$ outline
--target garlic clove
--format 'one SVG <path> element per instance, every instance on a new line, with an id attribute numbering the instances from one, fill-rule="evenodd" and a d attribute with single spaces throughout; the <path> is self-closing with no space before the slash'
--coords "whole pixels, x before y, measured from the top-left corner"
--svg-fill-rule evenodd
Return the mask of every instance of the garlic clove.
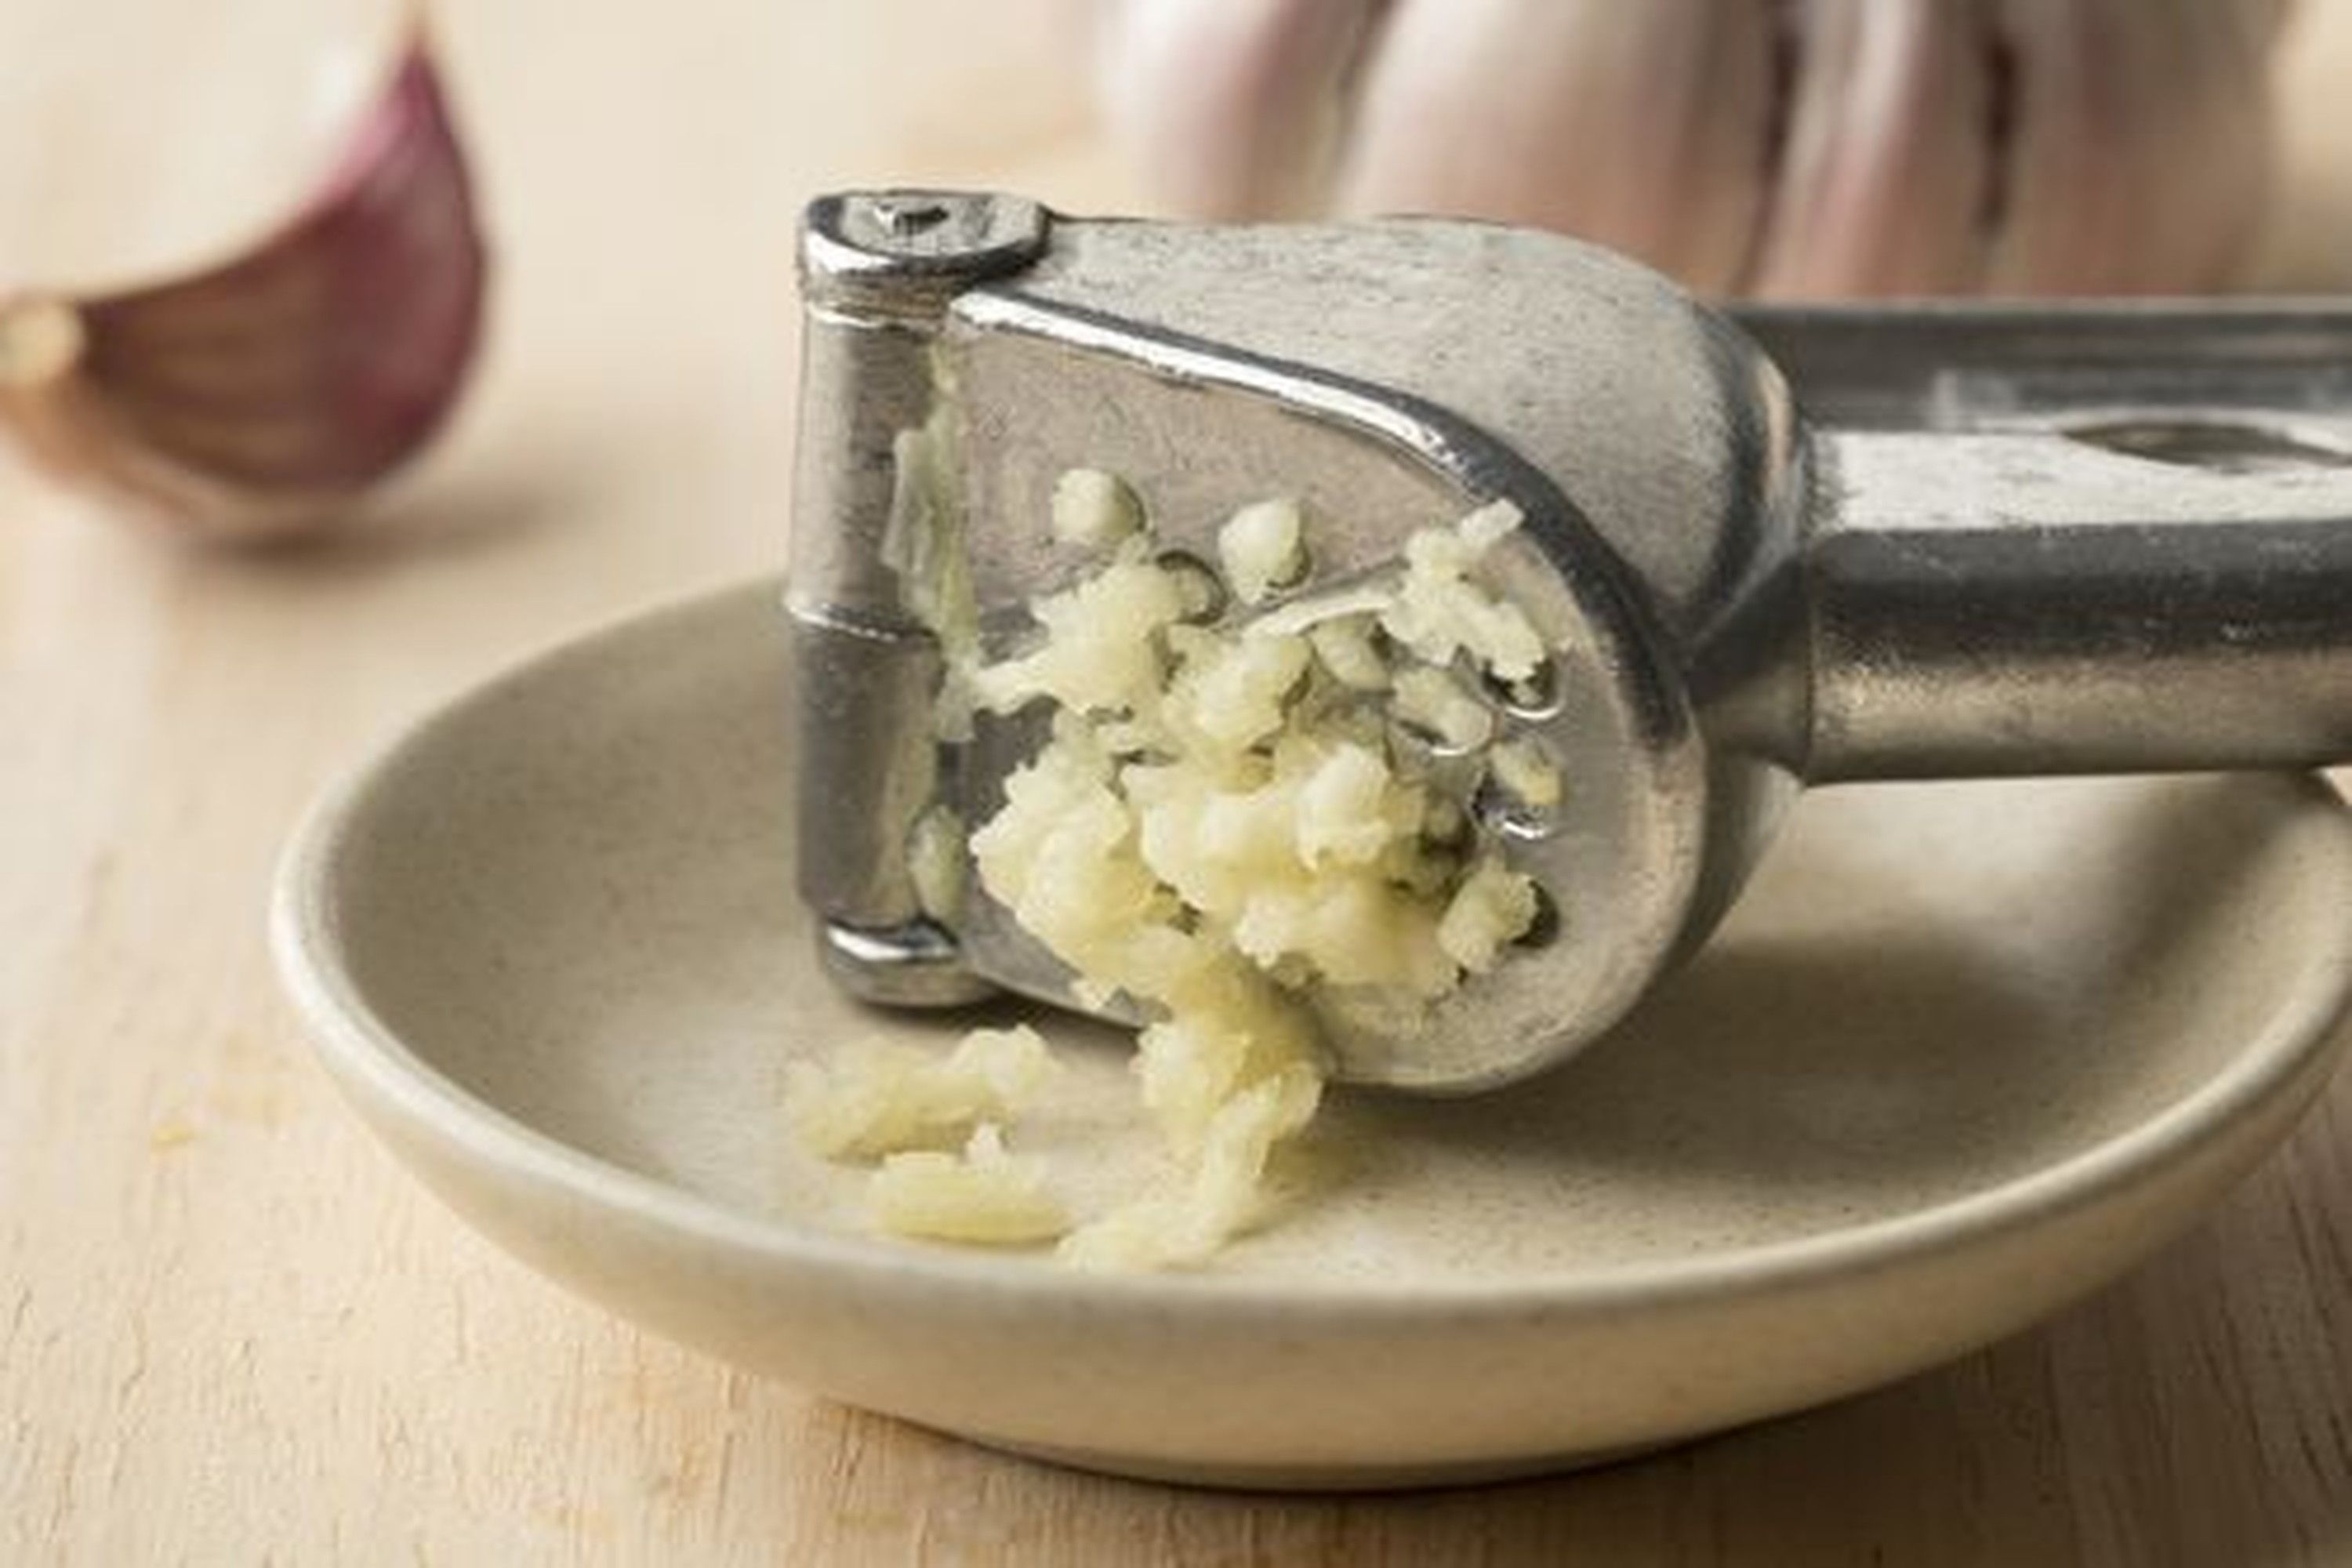
<path id="1" fill-rule="evenodd" d="M 1258 216 L 1326 209 L 1435 212 L 1552 226 L 1625 249 L 1702 289 L 1780 296 L 2198 290 L 2227 283 L 2259 226 L 2271 156 L 2269 54 L 2291 0 L 1106 0 L 1113 22 L 1099 63 L 1104 100 L 1150 182 L 1182 209 L 1212 216 Z"/>
<path id="2" fill-rule="evenodd" d="M 1773 90 L 1773 37 L 1764 0 L 1404 0 L 1389 18 L 1362 89 L 1345 174 L 1343 205 L 1351 210 L 1450 213 L 1553 227 L 1622 249 L 1704 289 L 1729 289 L 1746 270 L 1767 179 Z"/>
<path id="3" fill-rule="evenodd" d="M 1344 122 L 1346 88 L 1373 18 L 1367 0 L 1128 0 L 1107 9 L 1097 51 L 1102 106 L 1110 129 L 1153 189 L 1180 212 L 1204 218 L 1243 220 L 1319 208 Z"/>
<path id="4" fill-rule="evenodd" d="M 2257 225 L 2269 159 L 2267 51 L 2279 10 L 2273 0 L 2079 0 L 2059 6 L 2043 0 L 1992 0 L 1997 45 L 2013 72 L 2014 118 L 2002 204 L 1986 284 L 1991 291 L 2011 293 L 2132 292 L 2208 289 L 2222 284 Z"/>
<path id="5" fill-rule="evenodd" d="M 85 298 L 27 295 L 0 301 L 0 419 L 47 468 L 214 539 L 253 540 L 290 533 L 329 518 L 418 451 L 447 416 L 476 354 L 488 265 L 468 176 L 423 28 L 413 30 L 381 94 L 319 190 L 289 221 L 244 255 L 186 279 Z"/>
<path id="6" fill-rule="evenodd" d="M 1969 8 L 1942 0 L 1801 0 L 1790 10 L 1788 45 L 1792 70 L 1780 164 L 1749 289 L 1769 299 L 1972 292 L 1981 277 L 1991 163 L 1988 134 L 1992 109 L 1990 71 L 1982 35 Z"/>

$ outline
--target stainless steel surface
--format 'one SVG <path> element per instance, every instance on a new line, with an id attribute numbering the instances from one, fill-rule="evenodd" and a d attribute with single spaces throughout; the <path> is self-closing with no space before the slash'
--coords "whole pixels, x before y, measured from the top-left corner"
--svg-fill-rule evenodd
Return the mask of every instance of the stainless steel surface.
<path id="1" fill-rule="evenodd" d="M 2316 764 L 2352 756 L 2352 309 L 2305 302 L 2095 303 L 2059 309 L 1958 303 L 1893 308 L 1748 309 L 1738 317 L 1800 386 L 1834 503 L 1818 508 L 1804 555 L 1813 640 L 1808 780 Z"/>
<path id="2" fill-rule="evenodd" d="M 835 928 L 827 960 L 864 994 L 961 998 L 972 973 L 1068 1005 L 1066 973 L 982 895 L 940 927 L 917 915 L 902 851 L 913 814 L 934 794 L 979 821 L 1037 734 L 1035 721 L 982 721 L 968 742 L 935 746 L 928 700 L 940 656 L 878 563 L 894 434 L 949 410 L 984 652 L 1005 653 L 1024 633 L 1025 604 L 1070 573 L 1042 526 L 1054 478 L 1076 463 L 1125 473 L 1150 499 L 1169 544 L 1207 554 L 1222 518 L 1268 493 L 1299 497 L 1318 519 L 1313 591 L 1386 565 L 1412 531 L 1504 496 L 1528 515 L 1486 576 L 1531 616 L 1554 652 L 1562 701 L 1496 718 L 1569 758 L 1572 784 L 1556 814 L 1511 825 L 1510 855 L 1559 904 L 1559 932 L 1423 1016 L 1327 996 L 1323 1018 L 1343 1076 L 1449 1091 L 1490 1086 L 1560 1058 L 1612 1026 L 1720 916 L 1800 781 L 1992 772 L 2309 764 L 2352 755 L 2352 317 L 2333 310 L 1754 311 L 1749 333 L 1622 258 L 1554 236 L 1427 220 L 1250 229 L 1047 219 L 1007 198 L 904 195 L 833 198 L 813 209 L 803 259 L 811 317 L 791 596 L 812 675 L 796 701 L 806 767 L 803 892 Z M 1814 432 L 1757 336 L 1793 366 Z"/>
<path id="3" fill-rule="evenodd" d="M 2094 418 L 2102 405 L 2193 417 L 2227 417 L 2235 410 L 2261 422 L 2314 417 L 2341 426 L 2352 416 L 2352 314 L 2340 300 L 2084 300 L 2056 306 L 1961 300 L 1832 306 L 1738 305 L 1728 313 L 1801 389 L 1811 421 L 1844 429 L 1958 431 Z"/>
<path id="4" fill-rule="evenodd" d="M 966 1001 L 989 991 L 961 962 L 953 937 L 922 918 L 905 865 L 906 835 L 938 786 L 930 700 L 942 668 L 938 644 L 902 604 L 898 580 L 882 560 L 894 483 L 894 444 L 901 430 L 922 426 L 933 402 L 932 349 L 948 300 L 982 278 L 1025 264 L 1045 244 L 1048 220 L 1036 205 L 1008 196 L 887 193 L 820 199 L 803 223 L 802 268 L 804 326 L 794 517 L 819 521 L 793 529 L 787 596 L 797 640 L 794 691 L 788 696 L 799 755 L 817 760 L 823 776 L 799 796 L 799 890 L 828 925 L 826 964 L 858 994 L 880 1002 Z"/>
<path id="5" fill-rule="evenodd" d="M 2241 474 L 2130 456 L 2059 434 L 1831 434 L 1822 466 L 1838 488 L 1837 505 L 1822 512 L 1803 556 L 1812 630 L 1812 719 L 1807 780 L 2315 765 L 2352 756 L 2352 472 L 2339 464 L 2300 464 Z"/>

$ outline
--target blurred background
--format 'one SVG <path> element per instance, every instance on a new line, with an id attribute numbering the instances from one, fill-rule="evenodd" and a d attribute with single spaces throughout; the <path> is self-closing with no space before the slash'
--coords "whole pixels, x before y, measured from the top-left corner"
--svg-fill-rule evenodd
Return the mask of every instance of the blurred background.
<path id="1" fill-rule="evenodd" d="M 788 1561 L 818 1515 L 919 1519 L 922 1497 L 1003 1492 L 995 1517 L 1022 1521 L 1022 1486 L 1078 1486 L 760 1386 L 557 1300 L 457 1227 L 367 1144 L 310 1062 L 272 981 L 260 928 L 270 867 L 300 808 L 386 731 L 522 652 L 636 605 L 779 567 L 788 524 L 795 365 L 794 223 L 811 195 L 842 186 L 921 184 L 1011 188 L 1069 209 L 1260 213 L 1308 204 L 1467 208 L 1587 227 L 1716 288 L 1811 289 L 1906 278 L 2333 290 L 2352 283 L 2352 0 L 1159 0 L 1111 8 L 1075 0 L 439 0 L 429 25 L 490 258 L 480 352 L 453 419 L 422 460 L 276 552 L 198 549 L 172 521 L 134 521 L 121 493 L 163 490 L 161 435 L 264 470 L 299 458 L 279 437 L 342 417 L 322 394 L 368 354 L 334 333 L 382 318 L 389 272 L 360 271 L 356 294 L 284 256 L 236 273 L 262 302 L 132 320 L 103 345 L 163 340 L 139 386 L 135 353 L 62 373 L 104 313 L 56 307 L 225 263 L 283 226 L 361 142 L 409 13 L 379 0 L 0 0 L 0 400 L 114 485 L 62 480 L 0 429 L 0 1561 L 130 1562 L 141 1520 L 167 1521 L 174 1559 L 334 1562 L 350 1542 L 411 1542 L 420 1561 L 483 1562 L 520 1543 L 648 1542 L 684 1562 L 767 1541 Z M 1945 1415 L 1831 1423 L 1841 1477 L 1893 1450 L 1874 1497 L 1926 1496 L 1957 1519 L 2044 1506 L 2039 1461 L 1994 1477 L 1948 1467 Z M 2179 1501 L 2168 1458 L 2142 1490 L 2081 1481 L 2115 1508 L 2201 1509 L 2215 1535 L 2267 1539 L 2274 1490 L 2248 1481 L 2233 1512 Z M 1152 1501 L 1153 1530 L 1262 1554 L 1253 1513 Z M 1984 1432 L 2017 1425 L 2010 1405 L 1970 1405 L 1942 1382 L 1914 1400 Z M 2176 1319 L 2210 1311 L 2233 1254 L 2193 1259 Z M 2298 1383 L 2310 1423 L 2276 1451 L 2317 1452 L 2341 1413 Z M 1647 1475 L 1679 1509 L 1714 1472 L 1680 1458 Z M 727 1489 L 723 1447 L 740 1436 L 775 1483 Z M 281 403 L 257 434 L 237 426 L 257 387 Z M 1790 17 L 1817 18 L 1822 48 L 1791 51 Z M 462 340 L 471 318 L 442 294 L 434 317 Z M 2001 19 L 1990 48 L 1954 18 Z M 1782 1471 L 1759 1462 L 1748 1490 L 1770 1496 Z"/>
<path id="2" fill-rule="evenodd" d="M 774 559 L 793 372 L 792 236 L 802 202 L 828 187 L 908 182 L 1003 186 L 1069 208 L 1253 216 L 1312 209 L 1466 211 L 1573 229 L 1632 250 L 1712 292 L 2333 289 L 2352 276 L 2352 0 L 2197 0 L 2141 6 L 2111 0 L 1667 0 L 1642 6 L 1518 0 L 705 0 L 654 14 L 618 4 L 447 0 L 429 18 L 495 263 L 484 360 L 452 443 L 425 471 L 471 477 L 474 495 L 562 494 L 571 530 L 628 517 L 616 552 L 667 577 L 708 538 L 730 563 Z M 0 22 L 0 293 L 163 279 L 233 253 L 295 206 L 362 120 L 410 16 L 389 0 L 251 0 L 199 8 L 134 0 L 15 0 Z"/>

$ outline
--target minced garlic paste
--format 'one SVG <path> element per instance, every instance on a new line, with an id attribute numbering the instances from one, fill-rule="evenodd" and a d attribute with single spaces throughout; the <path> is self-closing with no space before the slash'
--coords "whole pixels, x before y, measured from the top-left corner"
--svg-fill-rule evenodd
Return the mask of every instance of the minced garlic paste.
<path id="1" fill-rule="evenodd" d="M 968 836 L 981 887 L 1073 970 L 1082 1002 L 1126 994 L 1157 1017 L 1139 1033 L 1139 1091 L 1171 1158 L 1167 1180 L 1104 1213 L 1071 1221 L 1053 1195 L 1043 1162 L 1007 1152 L 1003 1131 L 1052 1070 L 1034 1031 L 979 1032 L 936 1062 L 875 1048 L 794 1075 L 793 1114 L 803 1138 L 828 1157 L 882 1157 L 870 1194 L 874 1223 L 896 1234 L 979 1243 L 1058 1241 L 1061 1258 L 1080 1268 L 1137 1269 L 1199 1265 L 1255 1220 L 1268 1154 L 1312 1118 L 1325 1080 L 1313 1013 L 1303 994 L 1321 986 L 1384 988 L 1432 1002 L 1492 965 L 1537 920 L 1537 889 L 1479 841 L 1459 800 L 1416 772 L 1406 738 L 1463 752 L 1490 748 L 1497 720 L 1454 668 L 1510 686 L 1538 674 L 1545 650 L 1525 615 L 1474 581 L 1477 560 L 1519 521 L 1501 501 L 1407 541 L 1404 571 L 1391 582 L 1299 598 L 1226 625 L 1202 625 L 1197 562 L 1161 560 L 1135 492 L 1116 476 L 1074 469 L 1054 492 L 1053 533 L 1100 560 L 1085 578 L 1032 606 L 1042 637 L 1027 653 L 959 675 L 976 704 L 1003 714 L 1041 703 L 1054 712 L 1047 743 L 1005 781 L 1003 807 Z M 1225 587 L 1242 605 L 1255 605 L 1304 576 L 1311 544 L 1297 504 L 1277 499 L 1242 509 L 1218 535 Z M 1491 749 L 1499 784 L 1537 804 L 1559 797 L 1557 773 L 1522 742 Z M 949 888 L 950 818 L 918 834 L 926 888 Z"/>

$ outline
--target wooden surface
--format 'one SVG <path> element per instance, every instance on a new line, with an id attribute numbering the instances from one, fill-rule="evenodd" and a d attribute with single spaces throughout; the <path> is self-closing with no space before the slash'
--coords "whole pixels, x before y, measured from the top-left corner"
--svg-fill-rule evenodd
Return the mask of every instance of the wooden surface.
<path id="1" fill-rule="evenodd" d="M 450 6 L 444 29 L 501 242 L 496 345 L 457 433 L 372 526 L 330 546 L 255 560 L 192 555 L 132 532 L 0 458 L 0 1563 L 2352 1563 L 2352 1077 L 2208 1226 L 2097 1300 L 1965 1363 L 1838 1406 L 1589 1475 L 1457 1492 L 1367 1500 L 1252 1499 L 1122 1484 L 1014 1461 L 748 1379 L 577 1305 L 474 1237 L 411 1184 L 338 1104 L 273 989 L 259 921 L 270 859 L 298 807 L 386 726 L 523 649 L 636 604 L 776 564 L 783 534 L 792 382 L 788 244 L 799 200 L 821 185 L 919 178 L 1018 186 L 1076 206 L 1120 205 L 1123 190 L 1053 60 L 1051 6 L 708 0 L 688 8 L 487 0 Z M 2271 246 L 2271 276 L 2312 285 L 2342 276 L 2352 245 L 2352 5 L 2310 0 L 2291 70 L 2294 208 Z M 87 202 L 69 142 L 26 126 L 25 55 L 0 47 L 0 122 L 13 146 L 41 145 L 59 223 Z M 179 91 L 226 106 L 269 91 L 253 50 L 189 37 Z M 193 173 L 152 214 L 188 209 Z"/>

